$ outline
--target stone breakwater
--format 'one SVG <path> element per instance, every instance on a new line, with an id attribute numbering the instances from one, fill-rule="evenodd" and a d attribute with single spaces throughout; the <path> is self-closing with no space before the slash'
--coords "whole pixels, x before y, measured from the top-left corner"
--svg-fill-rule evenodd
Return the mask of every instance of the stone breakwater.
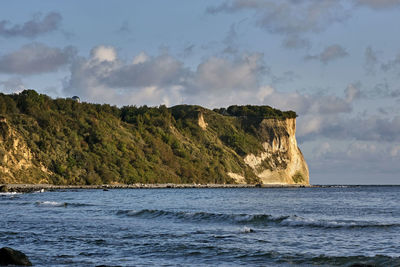
<path id="1" fill-rule="evenodd" d="M 104 190 L 115 189 L 161 189 L 174 188 L 178 189 L 193 188 L 262 188 L 291 188 L 308 187 L 312 186 L 297 185 L 279 184 L 234 184 L 174 184 L 168 183 L 166 184 L 131 184 L 127 185 L 123 184 L 101 185 L 60 185 L 38 184 L 8 184 L 0 185 L 0 192 L 12 192 L 27 193 L 45 191 L 68 190 L 73 190 L 100 189 Z"/>

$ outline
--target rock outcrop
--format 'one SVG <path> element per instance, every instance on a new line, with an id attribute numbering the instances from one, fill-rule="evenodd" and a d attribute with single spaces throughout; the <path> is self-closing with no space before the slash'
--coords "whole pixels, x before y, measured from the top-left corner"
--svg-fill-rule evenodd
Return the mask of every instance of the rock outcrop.
<path id="1" fill-rule="evenodd" d="M 264 184 L 309 184 L 309 172 L 308 167 L 300 150 L 297 145 L 295 134 L 296 130 L 296 118 L 289 118 L 284 120 L 272 119 L 265 119 L 260 123 L 259 128 L 260 134 L 266 141 L 262 144 L 264 149 L 258 155 L 252 154 L 246 155 L 244 159 L 245 163 L 251 167 Z"/>
<path id="2" fill-rule="evenodd" d="M 49 183 L 46 178 L 39 180 L 36 178 L 45 177 L 41 173 L 49 173 L 49 171 L 41 164 L 36 165 L 33 163 L 34 159 L 33 153 L 31 151 L 23 136 L 10 125 L 6 118 L 2 117 L 0 120 L 0 175 L 3 183 L 18 183 L 21 179 L 21 177 L 31 178 L 25 182 L 36 183 L 36 182 L 45 183 Z"/>
<path id="3" fill-rule="evenodd" d="M 21 252 L 8 247 L 4 247 L 0 249 L 0 265 L 3 266 L 13 265 L 13 266 L 17 265 L 18 266 L 32 266 L 32 264 L 28 258 L 25 254 Z"/>

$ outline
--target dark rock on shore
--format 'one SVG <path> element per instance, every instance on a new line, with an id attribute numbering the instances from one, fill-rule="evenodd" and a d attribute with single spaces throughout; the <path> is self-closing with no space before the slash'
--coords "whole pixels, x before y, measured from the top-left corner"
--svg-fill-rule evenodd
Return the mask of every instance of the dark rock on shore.
<path id="1" fill-rule="evenodd" d="M 0 185 L 0 192 L 5 193 L 3 192 L 8 192 L 8 187 L 5 185 Z"/>
<path id="2" fill-rule="evenodd" d="M 174 184 L 170 183 L 166 184 L 147 184 L 138 183 L 134 184 L 120 184 L 92 185 L 61 185 L 39 184 L 8 184 L 3 186 L 7 187 L 8 192 L 26 193 L 39 192 L 49 191 L 66 190 L 78 190 L 82 189 L 86 190 L 91 189 L 100 189 L 106 191 L 113 189 L 168 189 L 172 188 L 176 189 L 193 188 L 260 188 L 295 188 L 304 187 L 303 185 L 293 184 L 226 184 Z M 311 186 L 304 186 L 307 187 L 313 187 Z"/>
<path id="3" fill-rule="evenodd" d="M 21 252 L 8 247 L 4 247 L 0 249 L 0 265 L 3 266 L 11 265 L 26 266 L 32 266 L 32 264 L 28 258 L 25 254 Z"/>

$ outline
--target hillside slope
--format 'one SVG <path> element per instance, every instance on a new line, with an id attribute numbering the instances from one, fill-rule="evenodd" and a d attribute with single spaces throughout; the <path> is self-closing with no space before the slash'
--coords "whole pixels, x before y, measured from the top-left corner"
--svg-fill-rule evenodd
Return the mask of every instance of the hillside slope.
<path id="1" fill-rule="evenodd" d="M 211 110 L 198 106 L 182 105 L 169 108 L 165 107 L 130 106 L 119 108 L 114 106 L 83 103 L 79 103 L 71 99 L 52 99 L 45 95 L 41 95 L 32 90 L 26 90 L 19 94 L 8 95 L 0 94 L 0 183 L 96 184 L 122 183 L 126 184 L 141 183 L 258 183 L 309 184 L 308 169 L 295 140 L 295 121 L 296 115 L 293 111 L 283 112 L 267 106 L 240 106 Z"/>

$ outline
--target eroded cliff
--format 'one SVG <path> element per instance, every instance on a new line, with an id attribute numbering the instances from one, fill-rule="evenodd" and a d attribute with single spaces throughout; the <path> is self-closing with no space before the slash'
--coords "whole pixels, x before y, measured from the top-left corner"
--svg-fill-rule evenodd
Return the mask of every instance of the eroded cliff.
<path id="1" fill-rule="evenodd" d="M 4 183 L 18 183 L 22 182 L 29 183 L 47 183 L 49 182 L 47 178 L 48 174 L 50 174 L 46 167 L 39 162 L 35 162 L 34 156 L 25 141 L 22 135 L 17 132 L 8 122 L 6 118 L 0 116 L 0 181 Z"/>
<path id="2" fill-rule="evenodd" d="M 239 183 L 256 184 L 309 184 L 309 178 L 307 165 L 297 145 L 295 134 L 296 128 L 296 115 L 293 111 L 283 112 L 267 106 L 232 106 L 226 109 L 210 110 L 199 106 L 181 105 L 168 108 L 164 106 L 156 107 L 117 107 L 76 102 L 70 99 L 51 99 L 32 90 L 28 90 L 16 95 L 0 95 L 0 183 L 98 184 L 168 183 L 223 184 Z"/>
<path id="3" fill-rule="evenodd" d="M 264 184 L 294 184 L 298 183 L 305 184 L 309 184 L 309 174 L 308 167 L 302 154 L 298 147 L 295 135 L 296 129 L 296 118 L 289 118 L 284 120 L 270 119 L 263 119 L 259 126 L 259 130 L 264 138 L 263 149 L 258 155 L 252 154 L 246 155 L 244 158 L 245 163 L 251 167 Z"/>

